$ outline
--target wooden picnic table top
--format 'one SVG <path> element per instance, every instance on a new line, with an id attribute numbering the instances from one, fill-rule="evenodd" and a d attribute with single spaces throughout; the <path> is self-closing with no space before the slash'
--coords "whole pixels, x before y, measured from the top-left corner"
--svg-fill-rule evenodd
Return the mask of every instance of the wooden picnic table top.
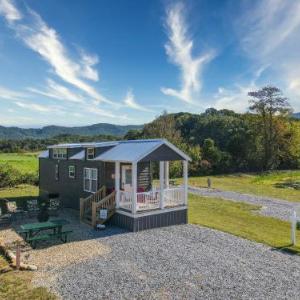
<path id="1" fill-rule="evenodd" d="M 22 230 L 32 231 L 39 230 L 55 228 L 60 227 L 70 223 L 66 220 L 62 219 L 58 219 L 56 220 L 52 220 L 45 222 L 40 222 L 24 224 L 20 226 Z"/>

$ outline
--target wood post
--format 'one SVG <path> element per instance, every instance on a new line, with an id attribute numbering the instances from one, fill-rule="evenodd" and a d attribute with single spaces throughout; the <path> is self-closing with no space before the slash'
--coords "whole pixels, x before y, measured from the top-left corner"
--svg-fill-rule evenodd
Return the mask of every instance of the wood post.
<path id="1" fill-rule="evenodd" d="M 84 212 L 84 199 L 82 198 L 80 198 L 80 220 L 83 220 Z"/>
<path id="2" fill-rule="evenodd" d="M 117 210 L 120 206 L 120 162 L 115 162 L 115 184 L 116 200 L 116 208 Z"/>
<path id="3" fill-rule="evenodd" d="M 16 255 L 16 269 L 18 270 L 20 269 L 21 261 L 21 253 L 20 244 L 21 243 L 17 242 Z"/>
<path id="4" fill-rule="evenodd" d="M 97 219 L 96 211 L 97 207 L 97 203 L 93 201 L 92 204 L 92 227 L 94 228 L 96 227 Z"/>
<path id="5" fill-rule="evenodd" d="M 133 163 L 132 164 L 132 213 L 135 214 L 136 214 L 137 208 L 137 163 L 135 162 Z"/>
<path id="6" fill-rule="evenodd" d="M 186 206 L 188 203 L 188 162 L 189 161 L 185 160 L 183 162 L 183 175 L 184 191 L 184 202 Z"/>
<path id="7" fill-rule="evenodd" d="M 163 209 L 164 207 L 164 161 L 160 161 L 159 167 L 159 171 L 160 187 L 160 209 Z"/>
<path id="8" fill-rule="evenodd" d="M 297 220 L 297 216 L 296 211 L 293 211 L 293 213 L 291 219 L 291 241 L 292 245 L 295 245 L 296 243 L 296 232 Z"/>

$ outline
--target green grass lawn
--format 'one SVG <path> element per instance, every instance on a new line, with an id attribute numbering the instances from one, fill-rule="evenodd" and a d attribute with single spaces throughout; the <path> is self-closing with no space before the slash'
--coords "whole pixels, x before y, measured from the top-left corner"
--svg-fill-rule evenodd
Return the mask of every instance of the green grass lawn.
<path id="1" fill-rule="evenodd" d="M 37 153 L 0 153 L 0 164 L 8 163 L 9 164 L 13 167 L 19 170 L 23 174 L 27 173 L 31 173 L 36 174 L 38 171 L 38 162 Z"/>
<path id="2" fill-rule="evenodd" d="M 54 295 L 50 293 L 44 288 L 36 288 L 31 285 L 31 281 L 33 273 L 29 271 L 10 271 L 0 275 L 0 299 L 13 300 L 48 300 L 57 299 Z M 4 257 L 0 255 L 0 268 L 7 268 L 8 264 L 4 258 Z"/>
<path id="3" fill-rule="evenodd" d="M 297 231 L 297 240 L 298 242 L 296 246 L 291 246 L 290 235 L 290 223 L 269 217 L 265 217 L 258 214 L 256 212 L 260 207 L 244 203 L 238 203 L 217 198 L 211 198 L 198 196 L 190 194 L 189 197 L 189 223 L 200 225 L 226 232 L 244 238 L 268 245 L 277 249 L 282 249 L 300 254 L 300 231 Z"/>
<path id="4" fill-rule="evenodd" d="M 300 171 L 276 171 L 260 175 L 258 174 L 243 174 L 221 175 L 210 176 L 212 183 L 212 187 L 217 189 L 229 191 L 234 191 L 242 193 L 258 195 L 259 196 L 267 196 L 275 198 L 284 199 L 290 201 L 300 202 Z M 189 184 L 198 187 L 207 187 L 207 176 L 202 176 L 200 177 L 189 177 Z M 182 182 L 182 179 L 176 179 L 177 183 Z M 299 186 L 299 190 L 295 189 Z"/>

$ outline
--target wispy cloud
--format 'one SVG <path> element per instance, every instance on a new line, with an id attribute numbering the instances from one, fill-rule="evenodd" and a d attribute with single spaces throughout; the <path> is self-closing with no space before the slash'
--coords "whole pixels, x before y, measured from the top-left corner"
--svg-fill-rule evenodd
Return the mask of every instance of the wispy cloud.
<path id="1" fill-rule="evenodd" d="M 45 23 L 41 17 L 37 13 L 30 9 L 23 13 L 23 17 L 17 17 L 20 13 L 12 1 L 0 0 L 0 2 L 6 10 L 1 13 L 9 22 L 9 26 L 16 32 L 18 37 L 25 43 L 25 45 L 37 53 L 52 67 L 52 71 L 59 77 L 66 82 L 87 93 L 90 97 L 99 102 L 103 102 L 113 104 L 113 102 L 98 92 L 95 88 L 82 79 L 90 79 L 96 81 L 98 80 L 98 72 L 93 68 L 98 62 L 98 58 L 94 55 L 89 55 L 85 53 L 81 55 L 81 59 L 77 60 L 72 59 L 67 50 L 60 37 L 56 31 Z M 7 13 L 7 4 L 9 2 L 10 11 L 14 12 Z"/>
<path id="2" fill-rule="evenodd" d="M 3 15 L 8 22 L 13 22 L 21 19 L 22 17 L 22 16 L 18 9 L 14 6 L 10 0 L 1 0 L 0 3 L 0 15 Z"/>
<path id="3" fill-rule="evenodd" d="M 39 112 L 52 112 L 60 110 L 56 107 L 49 106 L 45 105 L 42 105 L 30 102 L 24 102 L 16 101 L 15 104 L 20 107 L 25 109 L 34 111 Z"/>
<path id="4" fill-rule="evenodd" d="M 257 1 L 253 6 L 253 2 L 249 2 L 247 7 L 243 7 L 244 13 L 236 20 L 235 25 L 243 51 L 258 66 L 268 64 L 269 69 L 272 73 L 273 82 L 277 80 L 283 84 L 283 87 L 291 98 L 297 98 L 300 94 L 300 45 L 299 41 L 300 31 L 300 1 L 265 0 L 263 1 Z M 300 108 L 298 101 L 291 99 L 292 104 Z"/>
<path id="5" fill-rule="evenodd" d="M 152 112 L 154 111 L 150 109 L 141 105 L 136 102 L 135 97 L 131 89 L 130 88 L 127 92 L 126 96 L 124 100 L 124 105 L 128 107 L 136 110 L 148 112 Z"/>
<path id="6" fill-rule="evenodd" d="M 185 8 L 182 3 L 177 3 L 171 6 L 167 10 L 166 26 L 167 26 L 169 42 L 165 46 L 166 52 L 172 63 L 173 63 L 179 67 L 181 71 L 181 89 L 177 90 L 170 88 L 162 88 L 161 91 L 167 95 L 176 97 L 186 102 L 193 103 L 195 102 L 195 96 L 199 96 L 199 92 L 201 91 L 202 84 L 201 75 L 206 64 L 214 58 L 214 51 L 210 51 L 197 56 L 193 57 L 192 53 L 193 49 L 193 40 L 189 37 L 188 28 L 184 15 Z"/>
<path id="7" fill-rule="evenodd" d="M 51 79 L 47 79 L 46 84 L 47 82 L 47 87 L 45 90 L 37 89 L 33 87 L 28 87 L 27 90 L 33 93 L 34 93 L 59 100 L 63 100 L 73 102 L 79 103 L 83 103 L 85 100 L 84 96 L 83 98 L 79 93 L 76 93 L 72 91 L 64 86 L 57 83 Z"/>
<path id="8" fill-rule="evenodd" d="M 14 100 L 16 101 L 21 100 L 28 97 L 28 95 L 22 92 L 16 91 L 6 88 L 2 86 L 0 86 L 0 99 L 9 100 Z"/>

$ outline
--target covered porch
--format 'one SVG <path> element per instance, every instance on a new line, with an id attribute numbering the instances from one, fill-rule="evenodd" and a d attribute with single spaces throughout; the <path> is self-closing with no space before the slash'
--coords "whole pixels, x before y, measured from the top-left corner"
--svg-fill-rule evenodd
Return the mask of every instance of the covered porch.
<path id="1" fill-rule="evenodd" d="M 152 181 L 153 176 L 150 173 L 151 182 L 149 182 L 148 188 L 145 188 L 139 184 L 138 175 L 138 162 L 133 162 L 129 165 L 119 161 L 115 161 L 115 182 L 116 204 L 116 209 L 128 212 L 134 215 L 143 212 L 154 210 L 163 210 L 176 207 L 182 207 L 187 205 L 188 173 L 188 160 L 182 160 L 183 178 L 183 185 L 177 186 L 170 184 L 169 173 L 169 167 L 170 161 L 159 161 L 159 179 Z M 149 167 L 149 171 L 151 172 L 153 168 Z M 149 164 L 151 167 L 151 160 Z"/>

